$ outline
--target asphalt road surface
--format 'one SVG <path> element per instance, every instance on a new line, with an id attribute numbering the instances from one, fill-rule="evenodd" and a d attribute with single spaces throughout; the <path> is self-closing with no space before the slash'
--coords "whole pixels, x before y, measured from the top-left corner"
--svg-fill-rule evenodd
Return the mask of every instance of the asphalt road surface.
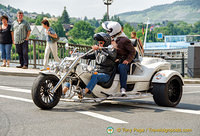
<path id="1" fill-rule="evenodd" d="M 193 136 L 200 136 L 200 85 L 196 84 L 196 85 L 189 84 L 184 86 L 184 92 L 180 104 L 174 108 L 160 107 L 155 104 L 152 97 L 143 99 L 124 101 L 107 101 L 100 103 L 80 103 L 60 101 L 58 105 L 51 110 L 41 110 L 33 104 L 31 97 L 31 87 L 35 77 L 28 77 L 6 76 L 0 75 L 0 136 L 105 136 L 109 135 L 118 136 L 126 135 L 130 136 L 134 135 L 135 136 L 140 135 L 147 136 L 167 136 L 171 135 L 186 136 L 190 135 Z"/>

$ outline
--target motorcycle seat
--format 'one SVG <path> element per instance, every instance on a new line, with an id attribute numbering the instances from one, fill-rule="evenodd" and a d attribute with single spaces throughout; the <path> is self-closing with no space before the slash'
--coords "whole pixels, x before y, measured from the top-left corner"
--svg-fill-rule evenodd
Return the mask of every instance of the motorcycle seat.
<path id="1" fill-rule="evenodd" d="M 137 66 L 141 71 L 143 71 L 140 63 L 140 60 L 135 58 L 131 64 L 130 65 L 130 70 L 128 74 L 131 75 L 133 74 Z"/>

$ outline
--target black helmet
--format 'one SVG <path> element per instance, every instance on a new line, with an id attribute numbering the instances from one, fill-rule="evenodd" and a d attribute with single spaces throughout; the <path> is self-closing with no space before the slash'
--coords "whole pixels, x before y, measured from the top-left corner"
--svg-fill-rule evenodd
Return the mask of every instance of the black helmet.
<path id="1" fill-rule="evenodd" d="M 103 46 L 106 47 L 110 45 L 111 43 L 111 38 L 109 34 L 103 32 L 99 32 L 101 33 L 94 34 L 93 39 L 97 41 L 104 41 L 105 42 Z"/>

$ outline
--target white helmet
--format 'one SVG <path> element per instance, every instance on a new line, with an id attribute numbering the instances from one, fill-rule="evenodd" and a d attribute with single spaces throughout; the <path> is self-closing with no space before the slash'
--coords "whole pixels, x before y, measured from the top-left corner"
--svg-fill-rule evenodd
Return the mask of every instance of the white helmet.
<path id="1" fill-rule="evenodd" d="M 110 36 L 115 36 L 121 32 L 121 28 L 122 28 L 120 24 L 118 22 L 112 21 L 106 21 L 102 23 L 102 27 L 108 32 Z"/>

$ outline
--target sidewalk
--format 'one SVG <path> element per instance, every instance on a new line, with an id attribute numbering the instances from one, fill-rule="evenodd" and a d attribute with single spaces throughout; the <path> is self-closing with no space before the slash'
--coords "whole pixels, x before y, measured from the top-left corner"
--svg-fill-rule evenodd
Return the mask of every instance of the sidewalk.
<path id="1" fill-rule="evenodd" d="M 39 71 L 41 70 L 37 69 L 30 68 L 28 69 L 24 69 L 12 67 L 0 67 L 0 75 L 4 75 L 19 76 L 34 77 L 38 76 L 39 75 Z"/>
<path id="2" fill-rule="evenodd" d="M 17 76 L 33 77 L 35 77 L 39 75 L 40 70 L 38 69 L 34 69 L 30 67 L 31 68 L 27 69 L 16 68 L 15 65 L 11 65 L 11 67 L 0 67 L 0 75 L 4 75 Z M 188 79 L 184 79 L 184 84 L 200 84 L 200 78 L 186 78 Z"/>

